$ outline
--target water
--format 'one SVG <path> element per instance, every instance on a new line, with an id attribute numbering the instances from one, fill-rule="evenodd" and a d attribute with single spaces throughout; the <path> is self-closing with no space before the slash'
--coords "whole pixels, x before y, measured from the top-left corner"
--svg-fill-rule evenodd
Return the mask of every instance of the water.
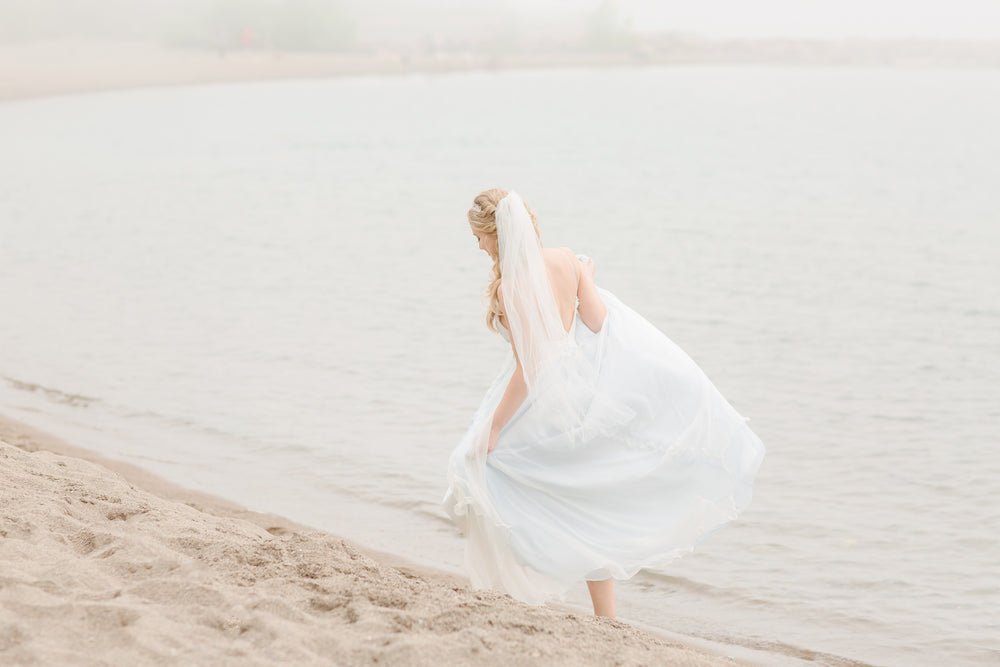
<path id="1" fill-rule="evenodd" d="M 473 194 L 493 184 L 516 188 L 539 214 L 543 240 L 595 256 L 598 281 L 656 324 L 698 361 L 769 447 L 750 511 L 691 556 L 619 587 L 621 615 L 676 632 L 760 651 L 766 663 L 981 664 L 1000 660 L 1000 462 L 1000 212 L 995 195 L 1000 178 L 1000 75 L 998 71 L 677 67 L 374 77 L 140 90 L 0 105 L 0 411 L 181 482 L 441 567 L 458 569 L 462 542 L 440 509 L 447 460 L 506 351 L 483 327 L 480 295 L 489 267 L 463 219 Z"/>

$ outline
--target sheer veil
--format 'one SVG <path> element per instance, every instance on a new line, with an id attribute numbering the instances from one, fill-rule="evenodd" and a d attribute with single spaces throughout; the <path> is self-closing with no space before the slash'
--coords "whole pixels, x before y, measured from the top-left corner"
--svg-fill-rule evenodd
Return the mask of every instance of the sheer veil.
<path id="1" fill-rule="evenodd" d="M 552 433 L 564 434 L 567 443 L 578 442 L 617 420 L 621 423 L 627 419 L 630 411 L 597 387 L 600 366 L 588 362 L 577 342 L 577 336 L 565 330 L 546 269 L 541 246 L 530 215 L 518 194 L 512 191 L 496 206 L 496 221 L 501 272 L 501 291 L 511 339 L 529 391 L 525 402 L 534 404 L 534 409 L 545 416 Z M 587 337 L 589 346 L 603 347 L 607 326 L 598 333 Z"/>
<path id="2" fill-rule="evenodd" d="M 501 271 L 501 291 L 511 340 L 521 365 L 529 391 L 536 386 L 538 380 L 558 359 L 566 343 L 567 337 L 547 273 L 540 243 L 529 212 L 518 194 L 512 191 L 498 203 L 495 215 Z"/>

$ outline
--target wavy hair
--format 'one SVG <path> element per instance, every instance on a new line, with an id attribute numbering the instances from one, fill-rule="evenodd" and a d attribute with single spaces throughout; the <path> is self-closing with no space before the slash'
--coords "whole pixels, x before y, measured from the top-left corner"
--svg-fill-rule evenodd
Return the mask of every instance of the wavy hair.
<path id="1" fill-rule="evenodd" d="M 496 208 L 500 201 L 509 193 L 501 188 L 492 188 L 483 191 L 474 198 L 473 207 L 469 209 L 467 216 L 470 226 L 478 233 L 496 236 Z M 496 321 L 501 314 L 498 294 L 501 282 L 501 271 L 499 258 L 495 258 L 491 272 L 490 281 L 484 292 L 484 297 L 490 301 L 485 318 L 487 327 L 494 332 L 498 331 Z M 536 216 L 529 206 L 525 203 L 535 230 L 536 236 L 540 237 Z"/>

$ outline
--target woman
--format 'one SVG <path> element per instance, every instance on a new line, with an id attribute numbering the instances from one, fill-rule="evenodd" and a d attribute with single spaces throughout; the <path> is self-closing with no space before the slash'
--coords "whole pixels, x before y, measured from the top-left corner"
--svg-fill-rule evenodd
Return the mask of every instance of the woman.
<path id="1" fill-rule="evenodd" d="M 515 193 L 492 188 L 477 195 L 467 217 L 480 247 L 494 259 L 486 324 L 510 342 L 513 350 L 505 366 L 488 391 L 467 432 L 450 458 L 446 509 L 467 536 L 465 561 L 475 587 L 497 588 L 528 603 L 539 604 L 586 579 L 596 615 L 614 616 L 613 579 L 628 579 L 643 567 L 660 566 L 690 551 L 749 505 L 753 478 L 764 456 L 763 445 L 692 360 L 663 334 L 593 281 L 593 262 L 583 262 L 567 248 L 542 248 L 534 215 Z"/>

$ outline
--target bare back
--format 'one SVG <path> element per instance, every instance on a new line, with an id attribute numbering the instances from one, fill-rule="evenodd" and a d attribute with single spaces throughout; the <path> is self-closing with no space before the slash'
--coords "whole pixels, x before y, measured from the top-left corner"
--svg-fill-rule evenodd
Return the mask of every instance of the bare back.
<path id="1" fill-rule="evenodd" d="M 599 331 L 603 325 L 606 309 L 589 274 L 575 255 L 569 248 L 543 248 L 542 253 L 546 266 L 546 270 L 557 304 L 564 329 L 569 331 L 577 309 L 585 325 L 594 332 Z"/>

